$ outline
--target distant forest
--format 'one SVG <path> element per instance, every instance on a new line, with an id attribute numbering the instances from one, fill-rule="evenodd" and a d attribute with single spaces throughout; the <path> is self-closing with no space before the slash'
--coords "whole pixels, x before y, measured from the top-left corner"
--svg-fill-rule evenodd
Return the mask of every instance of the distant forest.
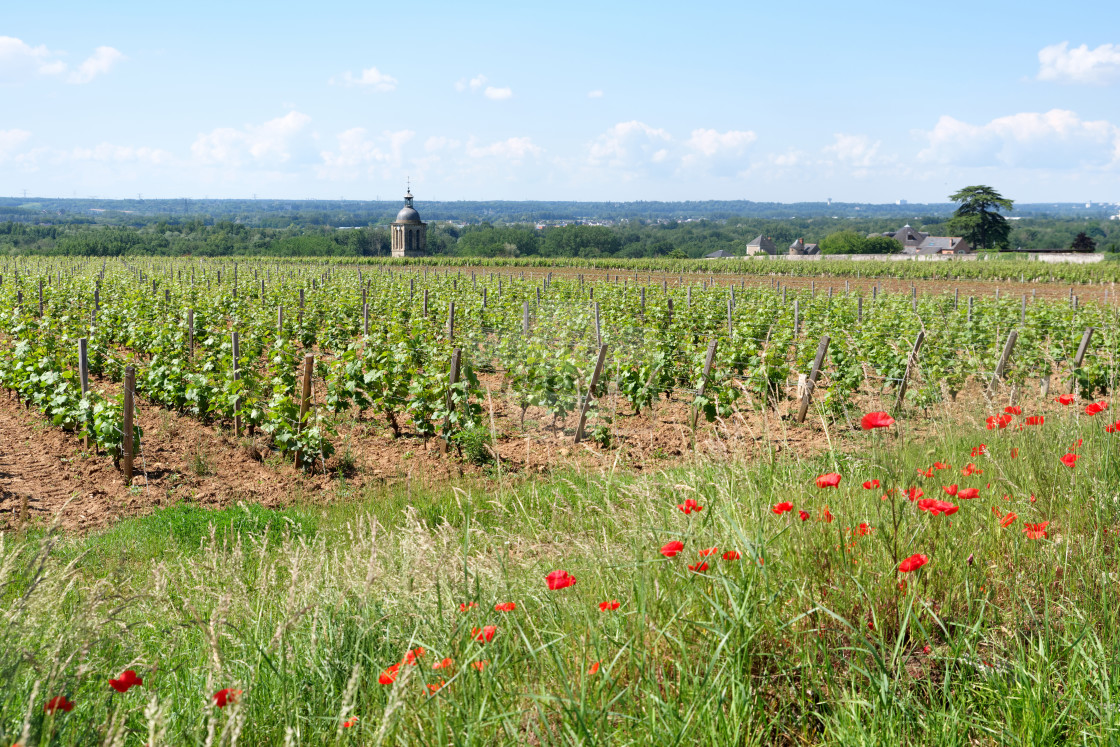
<path id="1" fill-rule="evenodd" d="M 944 235 L 953 204 L 919 205 L 787 204 L 738 201 L 601 203 L 547 202 L 416 202 L 428 229 L 428 249 L 432 255 L 502 257 L 700 257 L 718 250 L 743 255 L 746 243 L 760 234 L 771 238 L 782 249 L 796 239 L 838 245 L 849 238 L 895 230 L 905 224 L 936 235 Z M 103 256 L 142 255 L 389 256 L 389 226 L 401 202 L 234 200 L 22 200 L 0 197 L 0 254 L 83 255 Z M 1010 246 L 1028 249 L 1066 249 L 1082 231 L 1095 241 L 1098 251 L 1120 252 L 1120 220 L 1107 219 L 1116 208 L 1063 204 L 1055 205 L 1016 205 Z"/>

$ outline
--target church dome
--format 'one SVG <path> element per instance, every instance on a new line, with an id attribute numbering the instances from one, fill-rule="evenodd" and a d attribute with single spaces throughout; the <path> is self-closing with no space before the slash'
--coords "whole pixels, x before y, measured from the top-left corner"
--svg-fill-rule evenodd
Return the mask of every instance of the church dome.
<path id="1" fill-rule="evenodd" d="M 409 191 L 405 196 L 405 205 L 398 213 L 394 222 L 397 223 L 409 223 L 418 224 L 422 222 L 419 214 L 413 206 L 413 197 Z"/>

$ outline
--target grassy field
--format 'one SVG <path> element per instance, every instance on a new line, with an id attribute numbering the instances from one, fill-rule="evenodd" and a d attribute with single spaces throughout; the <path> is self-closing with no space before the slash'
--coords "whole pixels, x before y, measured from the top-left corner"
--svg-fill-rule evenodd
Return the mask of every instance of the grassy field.
<path id="1" fill-rule="evenodd" d="M 1116 408 L 1089 416 L 1082 401 L 1034 426 L 1024 411 L 991 430 L 946 421 L 936 437 L 915 441 L 906 422 L 856 435 L 863 448 L 807 461 L 782 456 L 747 465 L 696 461 L 656 475 L 566 473 L 548 479 L 454 484 L 425 497 L 386 487 L 354 501 L 274 512 L 250 505 L 211 513 L 184 503 L 82 538 L 34 526 L 0 540 L 0 743 L 28 745 L 151 744 L 712 744 L 1015 744 L 1114 743 L 1120 739 L 1120 576 L 1120 434 L 1106 431 Z M 558 569 L 576 577 L 573 585 L 545 581 Z M 840 473 L 839 487 L 817 487 L 818 476 Z M 671 558 L 662 551 L 675 541 L 684 548 Z M 130 669 L 143 684 L 126 688 Z M 690 498 L 702 509 L 680 510 Z"/>

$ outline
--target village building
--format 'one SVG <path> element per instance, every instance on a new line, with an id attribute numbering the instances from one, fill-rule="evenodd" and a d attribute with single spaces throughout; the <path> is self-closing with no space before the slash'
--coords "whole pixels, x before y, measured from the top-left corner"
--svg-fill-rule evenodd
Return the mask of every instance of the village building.
<path id="1" fill-rule="evenodd" d="M 788 252 L 790 256 L 809 256 L 819 254 L 820 252 L 819 244 L 813 243 L 805 243 L 803 238 L 799 238 L 791 244 Z"/>
<path id="2" fill-rule="evenodd" d="M 409 188 L 404 198 L 405 204 L 398 213 L 390 228 L 391 234 L 391 257 L 422 257 L 427 256 L 426 247 L 426 230 L 427 224 L 421 221 L 419 213 L 413 206 L 413 197 Z"/>
<path id="3" fill-rule="evenodd" d="M 746 245 L 746 252 L 748 256 L 755 256 L 761 254 L 774 255 L 778 255 L 778 248 L 770 238 L 760 235 Z"/>

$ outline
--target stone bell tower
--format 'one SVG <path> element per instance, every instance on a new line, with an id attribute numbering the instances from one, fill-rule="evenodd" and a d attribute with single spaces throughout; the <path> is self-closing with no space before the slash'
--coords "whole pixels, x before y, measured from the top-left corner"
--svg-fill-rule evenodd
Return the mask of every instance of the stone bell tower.
<path id="1" fill-rule="evenodd" d="M 426 247 L 426 223 L 422 222 L 419 214 L 413 206 L 413 197 L 409 188 L 404 198 L 405 206 L 400 210 L 391 226 L 391 257 L 420 257 L 427 256 Z"/>

